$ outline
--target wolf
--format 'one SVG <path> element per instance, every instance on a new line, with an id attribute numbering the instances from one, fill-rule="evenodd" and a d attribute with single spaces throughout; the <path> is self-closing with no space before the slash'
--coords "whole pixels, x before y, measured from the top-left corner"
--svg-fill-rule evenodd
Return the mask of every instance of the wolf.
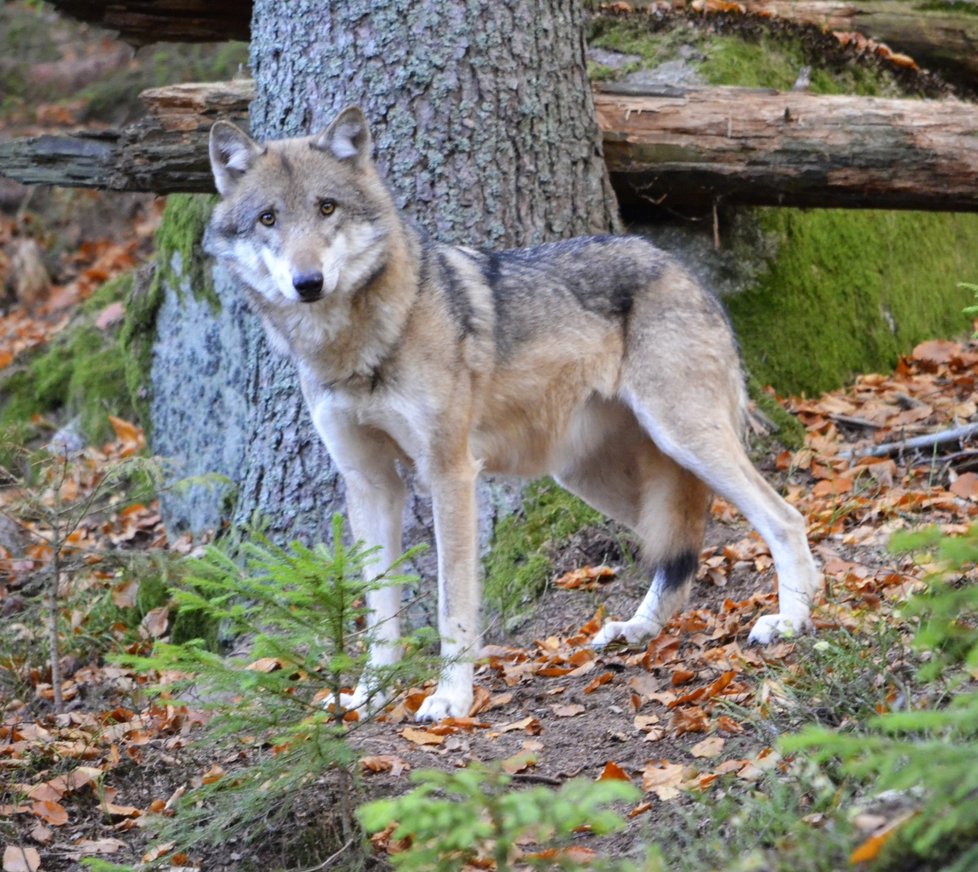
<path id="1" fill-rule="evenodd" d="M 757 644 L 811 629 L 810 607 L 821 581 L 807 542 L 805 522 L 756 471 L 742 446 L 746 398 L 736 342 L 721 305 L 675 259 L 638 236 L 595 236 L 500 252 L 453 246 L 431 240 L 399 212 L 372 158 L 372 136 L 362 110 L 350 106 L 317 135 L 259 144 L 229 122 L 218 121 L 210 133 L 209 155 L 219 199 L 205 234 L 205 249 L 238 277 L 273 346 L 292 358 L 313 423 L 345 481 L 347 508 L 353 535 L 378 549 L 380 568 L 390 566 L 402 552 L 402 518 L 407 490 L 398 468 L 414 468 L 416 481 L 431 494 L 437 554 L 438 626 L 444 663 L 436 688 L 416 713 L 420 722 L 467 715 L 473 700 L 473 662 L 479 651 L 480 576 L 477 537 L 476 481 L 481 472 L 529 477 L 551 474 L 559 484 L 636 533 L 652 571 L 649 591 L 630 619 L 605 623 L 592 642 L 598 649 L 620 639 L 632 644 L 655 635 L 685 603 L 697 570 L 711 492 L 735 505 L 768 543 L 778 576 L 778 612 L 758 618 L 749 636 Z M 369 623 L 375 634 L 364 677 L 344 706 L 376 705 L 369 675 L 399 658 L 399 591 L 389 588 L 368 595 Z"/>

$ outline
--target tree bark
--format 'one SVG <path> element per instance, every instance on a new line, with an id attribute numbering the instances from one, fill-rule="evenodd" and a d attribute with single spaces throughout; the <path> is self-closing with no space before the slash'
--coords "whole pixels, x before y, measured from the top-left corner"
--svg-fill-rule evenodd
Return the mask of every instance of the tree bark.
<path id="1" fill-rule="evenodd" d="M 295 135 L 322 127 L 345 105 L 358 102 L 372 121 L 378 160 L 390 183 L 398 205 L 438 238 L 482 245 L 511 245 L 616 229 L 617 209 L 604 164 L 585 68 L 582 13 L 576 0 L 444 4 L 426 0 L 366 0 L 282 3 L 257 0 L 252 27 L 252 64 L 258 91 L 251 110 L 252 130 L 261 139 Z M 230 391 L 247 399 L 245 419 L 221 421 L 245 434 L 236 467 L 240 475 L 233 520 L 246 522 L 256 511 L 268 521 L 274 538 L 322 539 L 324 518 L 339 507 L 336 477 L 301 401 L 292 363 L 270 354 L 255 318 L 245 320 L 241 370 Z M 197 454 L 214 435 L 205 403 L 182 409 L 177 439 L 191 473 Z M 225 354 L 217 340 L 205 351 L 202 329 L 194 361 L 184 374 L 186 390 L 167 388 L 169 403 L 187 406 L 205 353 Z M 161 310 L 161 328 L 166 334 L 173 319 L 182 320 L 181 344 L 192 341 L 179 305 Z M 409 514 L 425 527 L 425 506 L 415 502 Z M 158 368 L 171 384 L 177 367 L 168 359 Z"/>

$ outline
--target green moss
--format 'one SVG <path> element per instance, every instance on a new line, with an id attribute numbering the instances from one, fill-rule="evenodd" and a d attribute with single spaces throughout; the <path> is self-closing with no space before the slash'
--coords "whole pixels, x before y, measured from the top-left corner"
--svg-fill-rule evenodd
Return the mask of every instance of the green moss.
<path id="1" fill-rule="evenodd" d="M 124 353 L 124 368 L 123 377 L 137 418 L 149 435 L 150 417 L 150 377 L 156 316 L 163 299 L 163 287 L 157 276 L 160 269 L 155 265 L 139 272 L 127 303 L 126 313 L 119 336 L 119 343 Z"/>
<path id="2" fill-rule="evenodd" d="M 194 295 L 209 301 L 213 309 L 219 309 L 219 301 L 212 282 L 206 256 L 200 247 L 203 233 L 213 207 L 215 197 L 198 195 L 175 194 L 169 196 L 155 240 L 157 254 L 155 264 L 140 276 L 127 303 L 126 315 L 120 334 L 120 343 L 125 352 L 125 381 L 137 416 L 149 435 L 151 421 L 150 410 L 150 376 L 158 310 L 164 299 L 164 286 L 169 284 L 179 295 L 183 287 L 189 287 Z"/>
<path id="3" fill-rule="evenodd" d="M 651 68 L 679 57 L 683 49 L 689 47 L 702 49 L 708 38 L 696 28 L 682 24 L 652 32 L 647 23 L 638 20 L 605 18 L 598 16 L 592 20 L 589 41 L 590 46 L 642 58 L 641 67 Z M 633 71 L 628 68 L 618 72 Z"/>
<path id="4" fill-rule="evenodd" d="M 586 527 L 607 524 L 602 515 L 548 479 L 531 483 L 526 489 L 522 510 L 499 521 L 495 526 L 490 552 L 485 561 L 485 593 L 487 602 L 505 616 L 513 615 L 523 606 L 542 592 L 552 573 L 552 555 L 568 537 Z"/>
<path id="5" fill-rule="evenodd" d="M 641 19 L 611 19 L 598 16 L 594 19 L 589 41 L 592 46 L 642 58 L 640 63 L 615 72 L 616 77 L 641 67 L 652 68 L 684 56 L 709 84 L 772 88 L 790 90 L 803 66 L 812 66 L 809 90 L 821 94 L 896 95 L 898 91 L 891 77 L 874 69 L 857 65 L 829 69 L 819 68 L 819 58 L 806 51 L 799 38 L 780 34 L 776 36 L 761 34 L 757 39 L 734 34 L 717 34 L 682 20 L 664 28 Z"/>
<path id="6" fill-rule="evenodd" d="M 208 265 L 209 261 L 201 247 L 203 234 L 216 200 L 215 195 L 173 194 L 168 197 L 161 223 L 155 238 L 159 269 L 156 280 L 169 282 L 179 294 L 182 287 L 188 286 L 195 297 L 209 301 L 215 310 L 220 309 L 220 302 L 214 290 Z"/>
<path id="7" fill-rule="evenodd" d="M 134 411 L 128 395 L 119 388 L 124 382 L 125 356 L 112 331 L 99 329 L 94 322 L 97 315 L 107 304 L 125 297 L 131 285 L 131 275 L 127 274 L 107 283 L 81 307 L 69 327 L 58 334 L 44 349 L 37 352 L 2 381 L 4 401 L 0 410 L 0 427 L 23 427 L 33 416 L 62 411 L 66 417 L 78 420 L 79 429 L 89 441 L 100 441 L 111 435 L 108 414 L 126 418 L 133 418 Z"/>
<path id="8" fill-rule="evenodd" d="M 978 16 L 978 5 L 972 0 L 931 0 L 931 2 L 924 2 L 918 4 L 914 7 L 916 11 L 926 12 L 930 11 L 947 14 L 959 14 L 974 15 Z"/>
<path id="9" fill-rule="evenodd" d="M 915 344 L 929 337 L 963 335 L 971 325 L 962 310 L 971 300 L 969 292 L 958 284 L 962 278 L 978 274 L 978 215 L 902 212 L 771 209 L 755 211 L 764 230 L 778 239 L 778 253 L 755 287 L 726 301 L 750 372 L 760 383 L 773 385 L 779 393 L 815 393 L 835 388 L 859 373 L 891 369 Z"/>
<path id="10" fill-rule="evenodd" d="M 766 455 L 778 446 L 794 450 L 800 449 L 804 443 L 805 429 L 799 420 L 787 411 L 766 391 L 756 377 L 750 375 L 747 380 L 747 384 L 750 397 L 763 417 L 775 427 L 774 431 L 756 441 L 751 441 L 751 453 L 759 457 Z"/>

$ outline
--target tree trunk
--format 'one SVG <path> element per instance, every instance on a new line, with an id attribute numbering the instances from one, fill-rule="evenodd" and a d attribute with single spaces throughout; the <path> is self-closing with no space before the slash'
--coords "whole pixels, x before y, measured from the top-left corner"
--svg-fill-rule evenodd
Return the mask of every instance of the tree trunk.
<path id="1" fill-rule="evenodd" d="M 252 65 L 258 92 L 251 109 L 253 134 L 260 139 L 299 135 L 324 126 L 345 104 L 361 104 L 372 123 L 378 159 L 400 206 L 437 238 L 480 245 L 517 245 L 616 228 L 616 206 L 606 173 L 585 69 L 582 12 L 576 0 L 447 4 L 424 0 L 376 0 L 282 3 L 258 0 L 252 24 Z M 242 428 L 241 451 L 225 464 L 238 476 L 234 521 L 248 521 L 256 511 L 268 521 L 274 538 L 323 538 L 325 517 L 339 507 L 337 478 L 303 407 L 291 362 L 270 355 L 256 319 L 248 315 L 238 349 L 224 349 L 216 329 L 183 312 L 172 293 L 159 316 L 164 333 L 176 318 L 180 344 L 195 343 L 180 385 L 155 393 L 155 418 L 180 421 L 172 447 L 180 445 L 192 472 L 192 459 L 209 451 L 215 416 L 203 402 L 186 407 L 207 355 L 243 355 L 223 396 L 244 397 L 247 412 L 221 425 Z M 172 382 L 177 368 L 172 358 L 157 369 Z M 410 516 L 425 527 L 425 507 L 414 503 Z M 235 368 L 225 360 L 211 365 L 230 376 Z M 226 306 L 218 318 L 237 322 L 238 316 Z M 182 405 L 177 417 L 160 407 Z M 218 397 L 221 417 L 231 405 Z M 157 446 L 168 439 L 157 431 Z M 212 348 L 203 348 L 209 332 Z"/>

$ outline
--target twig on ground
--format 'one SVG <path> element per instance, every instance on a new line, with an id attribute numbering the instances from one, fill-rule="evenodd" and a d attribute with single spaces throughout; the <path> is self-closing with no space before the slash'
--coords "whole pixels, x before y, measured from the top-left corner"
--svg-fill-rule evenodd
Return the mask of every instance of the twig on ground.
<path id="1" fill-rule="evenodd" d="M 854 451 L 840 452 L 839 457 L 843 459 L 852 459 L 858 457 L 881 457 L 906 451 L 932 447 L 953 442 L 958 442 L 971 436 L 978 434 L 978 422 L 932 433 L 897 442 L 883 443 L 865 451 Z"/>

